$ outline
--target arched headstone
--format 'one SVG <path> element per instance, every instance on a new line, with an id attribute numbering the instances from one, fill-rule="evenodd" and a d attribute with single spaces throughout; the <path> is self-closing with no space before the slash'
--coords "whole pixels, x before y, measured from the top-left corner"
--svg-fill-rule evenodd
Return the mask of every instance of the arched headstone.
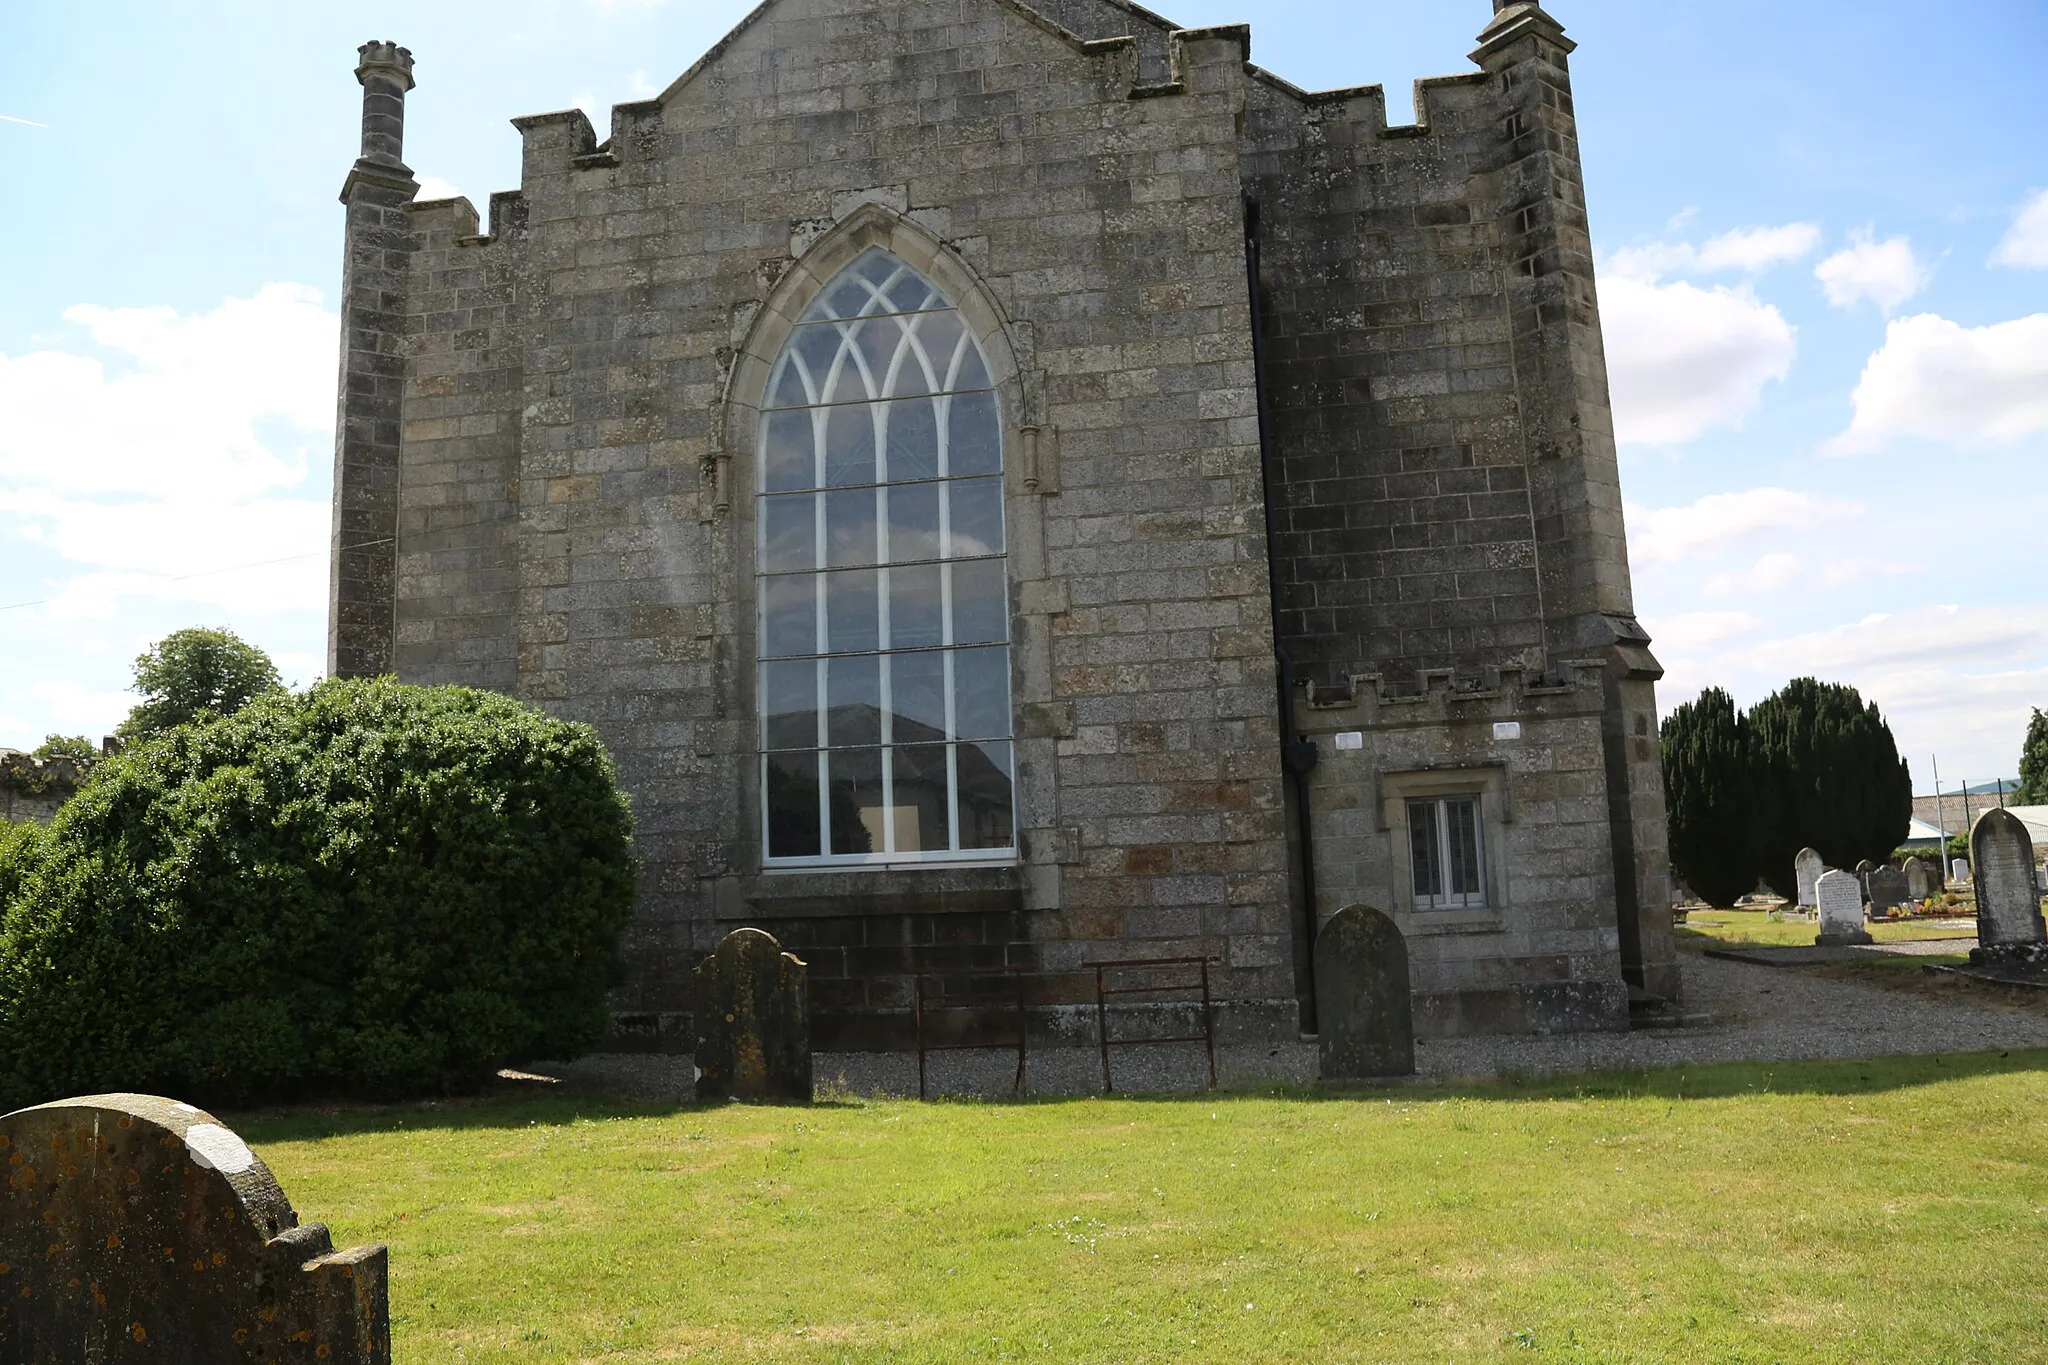
<path id="1" fill-rule="evenodd" d="M 1907 859 L 1903 870 L 1906 880 L 1908 896 L 1914 900 L 1925 900 L 1941 891 L 1941 880 L 1935 864 L 1924 858 L 1915 857 Z"/>
<path id="2" fill-rule="evenodd" d="M 336 1253 L 324 1225 L 302 1224 L 269 1171 L 236 1134 L 199 1109 L 157 1096 L 114 1094 L 64 1100 L 0 1116 L 0 1359 L 11 1365 L 199 1365 L 251 1361 L 315 1365 L 390 1365 L 387 1252 L 381 1245 Z"/>
<path id="3" fill-rule="evenodd" d="M 1950 880 L 1959 882 L 1971 880 L 1971 870 L 1969 862 L 1964 859 L 1958 858 L 1951 861 L 1950 868 Z"/>
<path id="4" fill-rule="evenodd" d="M 813 1090 L 806 963 L 782 950 L 775 937 L 755 928 L 733 931 L 695 971 L 698 1099 L 776 1099 L 810 1102 Z"/>
<path id="5" fill-rule="evenodd" d="M 1314 972 L 1317 997 L 1320 1076 L 1326 1080 L 1373 1079 L 1408 1075 L 1414 1072 L 1414 1035 L 1409 963 L 1405 940 L 1397 926 L 1382 912 L 1362 904 L 1345 907 L 1324 924 L 1316 938 Z"/>
<path id="6" fill-rule="evenodd" d="M 2040 944 L 2045 938 L 2031 837 L 2025 825 L 2004 808 L 1992 808 L 1979 817 L 1971 831 L 1970 860 L 1974 866 L 1979 943 L 1986 948 Z"/>
<path id="7" fill-rule="evenodd" d="M 1863 897 L 1858 878 L 1851 873 L 1835 870 L 1823 874 L 1816 883 L 1820 928 L 1815 942 L 1822 946 L 1868 944 L 1873 941 L 1864 926 Z"/>
<path id="8" fill-rule="evenodd" d="M 1814 908 L 1817 904 L 1817 881 L 1828 869 L 1824 860 L 1817 851 L 1809 847 L 1801 850 L 1795 858 L 1795 870 L 1798 894 L 1798 904 L 1803 908 Z"/>

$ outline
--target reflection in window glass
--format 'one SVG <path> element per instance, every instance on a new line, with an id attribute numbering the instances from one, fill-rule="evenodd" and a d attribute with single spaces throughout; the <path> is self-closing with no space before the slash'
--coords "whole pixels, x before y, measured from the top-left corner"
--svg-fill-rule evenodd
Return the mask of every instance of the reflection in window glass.
<path id="1" fill-rule="evenodd" d="M 1474 795 L 1409 801 L 1407 805 L 1414 905 L 1418 908 L 1477 908 L 1485 906 L 1479 798 Z"/>
<path id="2" fill-rule="evenodd" d="M 985 359 L 955 308 L 915 272 L 887 252 L 870 250 L 825 288 L 806 310 L 771 374 L 761 419 L 757 551 L 764 846 L 770 862 L 861 863 L 993 857 L 1015 850 L 1016 839 L 1000 413 Z"/>

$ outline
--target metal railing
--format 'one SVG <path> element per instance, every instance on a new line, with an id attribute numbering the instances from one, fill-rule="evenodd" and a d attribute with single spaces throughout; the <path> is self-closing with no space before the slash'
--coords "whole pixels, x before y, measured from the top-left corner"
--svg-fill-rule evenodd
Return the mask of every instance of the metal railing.
<path id="1" fill-rule="evenodd" d="M 952 1010 L 985 1010 L 1000 1003 L 1013 1005 L 1016 1036 L 1017 1065 L 1012 1094 L 1022 1094 L 1028 1078 L 1028 1020 L 1025 1004 L 1025 981 L 1032 969 L 1019 966 L 918 970 L 916 974 L 916 1022 L 920 1100 L 927 1099 L 927 1058 L 932 1052 L 989 1050 L 1010 1045 L 1002 1042 L 932 1043 L 929 1038 L 926 1014 Z M 934 991 L 928 984 L 933 978 L 946 979 L 1008 978 L 1005 990 Z"/>
<path id="2" fill-rule="evenodd" d="M 1094 963 L 1097 1016 L 1104 1094 L 1113 1093 L 1111 1048 L 1203 1042 L 1207 1049 L 1209 1089 L 1216 1087 L 1214 1027 L 1209 967 L 1214 958 L 1206 957 L 1175 957 L 1171 958 L 1125 959 Z M 1111 1038 L 1107 1003 L 1111 996 L 1156 995 L 1200 991 L 1202 1030 L 1200 1034 L 1159 1037 Z M 1111 985 L 1109 979 L 1112 973 L 1161 970 L 1197 968 L 1200 980 L 1149 985 Z"/>

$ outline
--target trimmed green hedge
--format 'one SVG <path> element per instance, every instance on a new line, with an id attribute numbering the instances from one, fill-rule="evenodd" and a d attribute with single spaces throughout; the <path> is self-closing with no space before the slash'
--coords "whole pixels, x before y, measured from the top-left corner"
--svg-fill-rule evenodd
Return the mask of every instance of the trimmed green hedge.
<path id="1" fill-rule="evenodd" d="M 584 1052 L 605 1036 L 618 933 L 630 919 L 634 896 L 630 813 L 596 733 L 487 691 L 413 687 L 384 679 L 327 681 L 302 694 L 271 692 L 224 719 L 175 728 L 104 763 L 44 833 L 9 840 L 0 875 L 0 1109 L 79 1092 L 132 1089 L 228 1104 L 320 1094 L 400 1095 L 471 1087 L 509 1061 Z"/>

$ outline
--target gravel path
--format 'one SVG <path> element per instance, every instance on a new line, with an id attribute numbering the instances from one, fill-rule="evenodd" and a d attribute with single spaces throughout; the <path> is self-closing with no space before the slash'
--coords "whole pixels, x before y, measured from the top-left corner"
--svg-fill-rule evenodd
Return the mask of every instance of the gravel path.
<path id="1" fill-rule="evenodd" d="M 1938 1000 L 1876 985 L 1819 978 L 1799 971 L 1683 954 L 1686 1008 L 1711 1014 L 1714 1022 L 1706 1027 L 1625 1033 L 1434 1040 L 1418 1045 L 1418 1071 L 1429 1078 L 1490 1077 L 1508 1071 L 1542 1074 L 1744 1060 L 1836 1059 L 2048 1046 L 2048 1016 L 2002 1010 L 1969 1000 Z"/>
<path id="2" fill-rule="evenodd" d="M 1685 954 L 1682 959 L 1688 1010 L 1712 1015 L 1711 1025 L 1675 1030 L 1431 1040 L 1418 1043 L 1418 1078 L 1425 1081 L 1662 1067 L 1705 1062 L 1819 1059 L 2048 1047 L 2048 1013 L 1996 1008 L 1975 999 L 1945 1000 L 1853 981 L 1823 979 L 1792 970 Z M 531 1068 L 541 1074 L 633 1099 L 668 1103 L 689 1094 L 694 1072 L 689 1058 L 612 1055 Z M 919 1086 L 915 1053 L 819 1053 L 813 1069 L 821 1093 L 916 1095 Z M 1116 1091 L 1123 1093 L 1189 1092 L 1205 1087 L 1207 1058 L 1199 1045 L 1119 1049 L 1111 1058 Z M 1293 1042 L 1275 1047 L 1218 1048 L 1218 1084 L 1231 1090 L 1314 1080 L 1315 1047 Z M 939 1053 L 930 1060 L 929 1089 L 935 1095 L 1009 1095 L 1015 1072 L 1014 1052 Z M 1089 1094 L 1101 1092 L 1101 1057 L 1091 1048 L 1036 1051 L 1029 1059 L 1029 1094 Z"/>

